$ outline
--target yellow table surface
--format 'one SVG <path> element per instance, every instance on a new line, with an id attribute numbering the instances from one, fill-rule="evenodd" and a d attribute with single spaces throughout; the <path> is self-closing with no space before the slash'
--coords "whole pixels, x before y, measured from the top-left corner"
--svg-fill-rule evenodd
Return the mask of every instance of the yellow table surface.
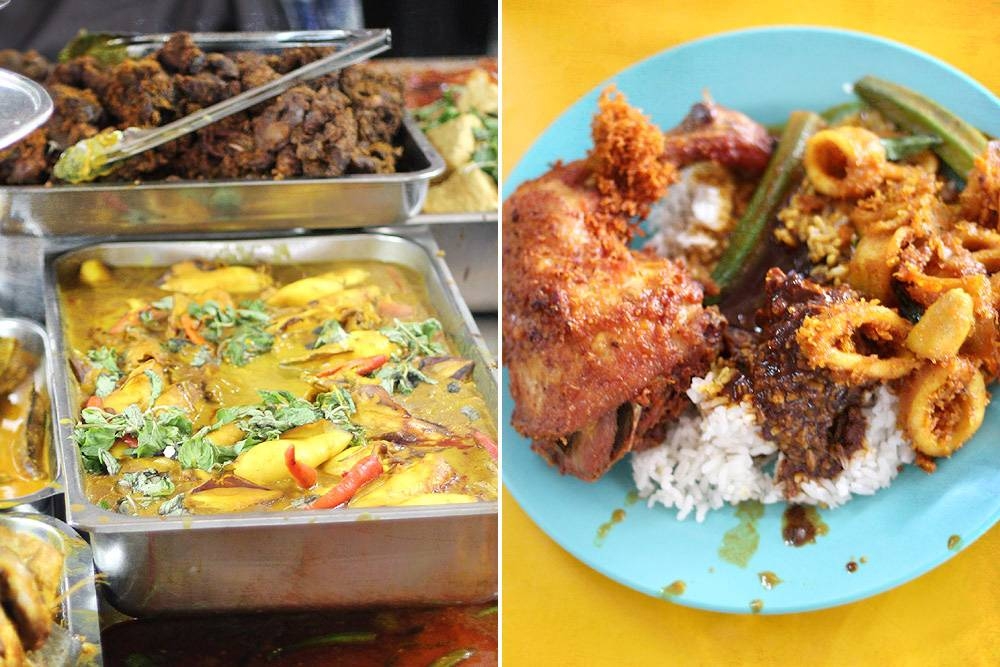
<path id="1" fill-rule="evenodd" d="M 994 529 L 945 565 L 893 591 L 843 607 L 786 617 L 734 616 L 689 609 L 639 594 L 590 570 L 559 547 L 532 523 L 509 494 L 503 495 L 502 582 L 503 656 L 505 665 L 799 665 L 1000 665 L 1000 527 Z M 865 31 L 907 43 L 958 67 L 994 91 L 1000 91 L 1000 3 L 995 0 L 804 2 L 717 0 L 710 2 L 687 2 L 620 0 L 612 2 L 503 1 L 503 172 L 508 173 L 532 142 L 559 113 L 595 85 L 637 60 L 685 41 L 723 31 L 768 24 L 826 25 Z"/>

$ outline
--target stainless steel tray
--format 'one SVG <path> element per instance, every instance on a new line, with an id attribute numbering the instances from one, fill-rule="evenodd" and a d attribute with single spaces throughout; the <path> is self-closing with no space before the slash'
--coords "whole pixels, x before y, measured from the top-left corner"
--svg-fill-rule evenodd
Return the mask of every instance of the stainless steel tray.
<path id="1" fill-rule="evenodd" d="M 0 234 L 40 236 L 117 235 L 240 231 L 249 232 L 290 230 L 300 228 L 325 229 L 391 225 L 403 222 L 421 210 L 430 180 L 444 171 L 444 161 L 408 115 L 400 132 L 403 154 L 395 174 L 356 174 L 327 179 L 159 181 L 136 184 L 100 184 L 45 186 L 0 186 Z"/>
<path id="2" fill-rule="evenodd" d="M 498 211 L 486 211 L 484 212 L 434 213 L 421 213 L 410 219 L 411 224 L 472 224 L 476 223 L 497 224 L 498 220 Z"/>
<path id="3" fill-rule="evenodd" d="M 46 333 L 39 325 L 29 320 L 17 318 L 0 318 L 0 338 L 15 338 L 27 350 L 38 357 L 39 363 L 34 375 L 35 389 L 45 391 L 54 403 L 54 395 L 52 377 L 51 351 Z M 42 488 L 32 494 L 6 499 L 0 498 L 0 510 L 22 505 L 30 505 L 42 511 L 50 511 L 52 498 L 62 492 L 62 452 L 58 442 L 58 434 L 54 416 L 54 409 L 50 409 L 48 418 L 52 434 L 49 445 L 49 457 L 51 472 L 51 481 Z"/>
<path id="4" fill-rule="evenodd" d="M 0 525 L 22 533 L 27 533 L 52 544 L 65 554 L 64 569 L 60 590 L 63 595 L 61 617 L 63 627 L 80 642 L 75 646 L 76 654 L 71 654 L 65 662 L 50 667 L 101 665 L 101 644 L 95 576 L 90 547 L 76 532 L 63 522 L 44 515 L 20 513 L 0 513 Z"/>
<path id="5" fill-rule="evenodd" d="M 97 567 L 107 576 L 109 600 L 122 611 L 135 616 L 199 611 L 248 610 L 284 610 L 322 607 L 484 601 L 495 596 L 497 588 L 497 501 L 450 506 L 348 509 L 321 513 L 304 511 L 155 518 L 128 517 L 98 508 L 86 499 L 78 453 L 69 436 L 80 394 L 69 368 L 57 291 L 57 275 L 95 257 L 113 266 L 165 266 L 183 259 L 229 257 L 278 263 L 315 262 L 340 259 L 389 261 L 412 268 L 424 277 L 430 299 L 444 327 L 463 354 L 476 362 L 474 380 L 496 415 L 497 370 L 431 238 L 417 241 L 372 233 L 244 241 L 138 243 L 108 244 L 73 251 L 47 262 L 46 313 L 54 348 L 55 400 L 66 472 L 68 522 L 89 534 Z"/>
<path id="6" fill-rule="evenodd" d="M 429 228 L 437 244 L 444 253 L 444 258 L 455 278 L 459 290 L 466 303 L 474 313 L 498 312 L 499 276 L 498 225 L 496 221 L 468 220 L 464 222 L 452 222 L 430 225 Z"/>
<path id="7" fill-rule="evenodd" d="M 320 30 L 240 32 L 190 32 L 191 40 L 204 50 L 213 52 L 244 51 L 249 50 L 265 52 L 277 51 L 285 48 L 315 46 L 338 46 L 356 38 L 362 38 L 371 34 L 371 30 L 355 30 L 334 29 L 330 30 Z M 172 37 L 174 33 L 116 33 L 116 38 L 108 42 L 112 46 L 123 46 L 130 57 L 140 57 L 161 47 Z"/>

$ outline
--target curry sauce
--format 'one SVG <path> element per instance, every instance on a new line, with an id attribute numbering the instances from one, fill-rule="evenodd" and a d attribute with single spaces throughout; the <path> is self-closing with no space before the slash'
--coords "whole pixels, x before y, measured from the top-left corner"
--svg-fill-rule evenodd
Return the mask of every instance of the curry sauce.
<path id="1" fill-rule="evenodd" d="M 51 482 L 50 440 L 51 434 L 46 426 L 49 410 L 48 393 L 42 388 L 37 387 L 34 376 L 40 360 L 25 349 L 13 338 L 0 339 L 0 367 L 2 371 L 0 382 L 0 502 L 28 496 L 42 489 Z"/>
<path id="2" fill-rule="evenodd" d="M 473 362 L 460 357 L 433 314 L 420 277 L 405 267 L 375 262 L 258 266 L 184 261 L 169 268 L 110 267 L 92 259 L 59 277 L 65 331 L 82 397 L 74 438 L 83 458 L 88 499 L 106 509 L 141 515 L 461 503 L 497 498 L 495 427 L 488 406 L 472 380 Z"/>

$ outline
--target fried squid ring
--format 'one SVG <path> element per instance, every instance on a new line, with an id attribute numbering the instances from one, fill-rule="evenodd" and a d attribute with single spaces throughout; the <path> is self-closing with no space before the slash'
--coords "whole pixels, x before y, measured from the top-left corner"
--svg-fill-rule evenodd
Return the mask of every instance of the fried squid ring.
<path id="1" fill-rule="evenodd" d="M 948 226 L 951 216 L 948 207 L 941 203 L 938 197 L 940 187 L 934 175 L 914 166 L 889 164 L 886 168 L 883 181 L 873 193 L 866 197 L 858 200 L 849 215 L 851 222 L 861 235 L 892 233 L 902 227 L 910 227 L 917 230 L 930 231 Z"/>
<path id="2" fill-rule="evenodd" d="M 941 232 L 926 236 L 910 233 L 902 241 L 898 256 L 898 267 L 893 276 L 899 281 L 913 300 L 927 307 L 943 294 L 953 289 L 963 289 L 974 299 L 978 313 L 983 304 L 991 301 L 991 292 L 985 269 L 963 245 L 959 237 L 949 232 Z"/>
<path id="3" fill-rule="evenodd" d="M 1000 232 L 988 229 L 974 223 L 966 222 L 959 222 L 952 231 L 964 248 L 970 251 L 974 259 L 982 264 L 988 273 L 992 274 L 1000 271 Z"/>
<path id="4" fill-rule="evenodd" d="M 808 177 L 817 191 L 826 195 L 839 198 L 858 198 L 869 194 L 875 190 L 883 180 L 887 163 L 885 150 L 878 136 L 870 131 L 857 127 L 846 126 L 817 132 L 807 143 L 804 158 L 804 163 Z"/>
<path id="5" fill-rule="evenodd" d="M 960 357 L 953 357 L 942 363 L 927 364 L 919 369 L 905 384 L 900 394 L 899 426 L 905 431 L 915 451 L 935 457 L 949 456 L 966 442 L 981 426 L 988 400 L 984 379 L 973 363 Z"/>
<path id="6" fill-rule="evenodd" d="M 912 232 L 907 228 L 902 228 L 887 234 L 863 235 L 856 246 L 848 266 L 847 281 L 852 287 L 867 297 L 876 299 L 886 304 L 895 304 L 896 298 L 892 285 L 893 275 L 899 263 L 899 255 L 903 245 Z"/>
<path id="7" fill-rule="evenodd" d="M 820 313 L 806 318 L 796 334 L 798 344 L 813 368 L 822 367 L 840 374 L 851 384 L 862 384 L 869 381 L 898 379 L 908 374 L 918 365 L 918 361 L 904 346 L 904 342 L 911 329 L 911 323 L 892 310 L 875 302 L 860 300 L 834 304 L 823 309 Z"/>

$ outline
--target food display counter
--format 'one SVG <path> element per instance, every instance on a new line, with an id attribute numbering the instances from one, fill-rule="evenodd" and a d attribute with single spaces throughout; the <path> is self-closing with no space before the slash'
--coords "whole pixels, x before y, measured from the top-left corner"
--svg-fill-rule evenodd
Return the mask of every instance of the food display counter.
<path id="1" fill-rule="evenodd" d="M 60 553 L 61 568 L 52 572 L 61 605 L 50 605 L 44 633 L 0 614 L 0 633 L 15 631 L 28 658 L 55 664 L 195 664 L 174 650 L 193 624 L 205 628 L 226 614 L 227 637 L 261 638 L 242 664 L 321 664 L 404 651 L 436 664 L 496 662 L 497 528 L 496 463 L 476 493 L 455 493 L 451 467 L 422 472 L 434 457 L 496 456 L 497 223 L 495 210 L 421 217 L 429 186 L 442 180 L 448 165 L 421 128 L 427 116 L 403 103 L 404 76 L 366 64 L 326 76 L 131 160 L 94 183 L 68 184 L 50 172 L 61 150 L 119 124 L 123 94 L 109 92 L 131 75 L 136 109 L 147 103 L 166 119 L 199 109 L 195 97 L 220 81 L 233 93 L 323 55 L 330 34 L 199 35 L 103 36 L 61 62 L 43 63 L 30 72 L 56 98 L 54 119 L 0 155 L 0 361 L 31 363 L 31 403 L 16 454 L 44 480 L 28 494 L 1 493 L 9 480 L 0 449 L 0 508 L 0 526 L 8 540 L 38 538 Z M 208 387 L 235 367 L 287 344 L 301 319 L 317 315 L 322 326 L 300 332 L 311 367 L 293 370 L 313 386 L 301 395 L 266 385 L 277 378 L 292 387 L 292 360 L 250 384 L 270 397 L 262 403 L 225 405 Z M 136 307 L 140 288 L 121 293 L 125 322 L 111 327 L 93 310 L 94 347 L 77 350 L 65 284 L 112 285 L 134 269 L 154 277 L 165 298 Z M 290 437 L 273 487 L 232 474 L 234 459 Z M 419 412 L 423 394 L 463 396 L 458 384 L 471 382 L 488 415 L 463 405 L 469 424 L 444 426 L 435 421 L 444 411 Z M 354 487 L 384 482 L 386 503 L 354 507 L 350 493 L 325 510 L 322 500 L 351 485 L 363 461 L 348 456 L 356 446 L 379 471 Z M 255 498 L 239 512 L 201 512 L 202 505 L 158 493 L 175 487 L 171 474 L 221 498 Z M 309 465 L 307 440 L 292 434 L 310 426 L 327 434 L 351 433 L 346 450 Z M 90 492 L 94 477 L 147 462 L 150 468 L 122 473 L 113 492 L 131 502 L 111 505 Z M 404 303 L 381 273 L 414 277 L 419 295 Z M 404 425 L 377 433 L 359 421 L 367 409 Z M 168 277 L 182 270 L 203 287 L 167 292 Z M 335 137 L 341 113 L 357 119 L 357 138 Z M 164 357 L 194 353 L 184 373 L 165 370 Z M 191 390 L 217 409 L 214 423 L 192 407 Z M 298 504 L 275 510 L 274 499 L 296 483 Z M 176 450 L 206 448 L 218 458 L 203 465 Z M 463 363 L 451 378 L 438 379 L 434 364 Z M 141 331 L 173 332 L 161 344 L 147 346 Z M 168 103 L 152 94 L 154 79 L 174 90 Z M 236 441 L 213 440 L 215 432 L 236 426 Z M 244 282 L 251 275 L 267 277 L 251 296 Z M 364 263 L 363 279 L 345 278 L 354 262 Z M 251 436 L 252 427 L 270 420 L 269 435 Z M 365 134 L 393 125 L 390 141 Z M 242 271 L 236 281 L 221 280 L 228 268 Z M 159 450 L 144 459 L 145 447 L 159 438 Z M 175 405 L 163 401 L 170 392 L 186 397 Z M 100 110 L 83 120 L 69 110 Z M 367 303 L 334 304 L 364 294 Z M 385 352 L 362 357 L 368 343 Z M 341 396 L 333 408 L 319 396 Z M 140 383 L 152 394 L 129 394 Z M 15 341 L 4 360 L 3 340 Z"/>

